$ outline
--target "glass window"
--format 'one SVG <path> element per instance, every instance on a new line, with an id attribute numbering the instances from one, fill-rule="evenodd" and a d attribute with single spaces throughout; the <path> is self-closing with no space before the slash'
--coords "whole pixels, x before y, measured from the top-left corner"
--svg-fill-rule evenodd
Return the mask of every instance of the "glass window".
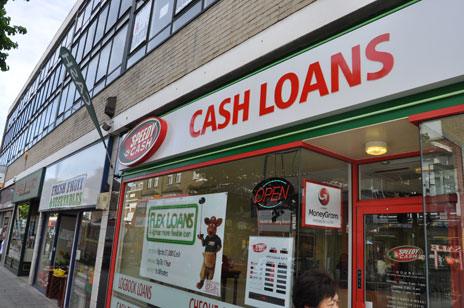
<path id="1" fill-rule="evenodd" d="M 132 0 L 122 0 L 121 2 L 121 6 L 119 14 L 119 18 L 120 17 L 132 6 Z"/>
<path id="2" fill-rule="evenodd" d="M 62 92 L 62 93 L 61 97 L 58 111 L 58 115 L 61 115 L 66 109 L 66 105 L 67 97 L 69 90 L 69 82 L 64 88 Z"/>
<path id="3" fill-rule="evenodd" d="M 151 6 L 151 0 L 145 4 L 145 6 L 137 12 L 135 19 L 132 39 L 130 53 L 134 50 L 141 44 L 146 40 L 149 22 Z"/>
<path id="4" fill-rule="evenodd" d="M 86 79 L 86 84 L 89 91 L 90 93 L 93 89 L 95 80 L 96 71 L 97 69 L 98 55 L 92 59 L 89 64 L 88 67 L 87 75 L 85 81 Z"/>
<path id="5" fill-rule="evenodd" d="M 93 44 L 93 41 L 95 33 L 97 22 L 96 18 L 92 23 L 88 29 L 88 31 L 85 48 L 84 50 L 83 57 L 84 57 L 89 53 L 92 48 Z"/>
<path id="6" fill-rule="evenodd" d="M 117 34 L 114 38 L 112 48 L 108 72 L 112 72 L 118 67 L 122 64 L 125 43 L 127 32 L 127 23 Z"/>
<path id="7" fill-rule="evenodd" d="M 361 199 L 376 199 L 393 198 L 418 196 L 422 195 L 422 188 L 420 162 L 420 157 L 412 157 L 403 159 L 389 160 L 362 165 L 359 166 L 360 190 L 359 195 Z"/>
<path id="8" fill-rule="evenodd" d="M 80 63 L 81 59 L 82 61 L 84 50 L 87 33 L 87 31 L 86 31 L 84 32 L 83 32 L 79 40 L 79 47 L 77 52 L 76 59 L 75 57 L 77 63 Z"/>
<path id="9" fill-rule="evenodd" d="M 201 1 L 200 1 L 186 11 L 175 20 L 173 24 L 172 31 L 175 32 L 178 30 L 197 16 L 201 13 Z"/>
<path id="10" fill-rule="evenodd" d="M 127 183 L 123 203 L 123 208 L 116 266 L 115 281 L 136 281 L 151 288 L 153 296 L 149 299 L 126 292 L 122 295 L 117 283 L 113 284 L 113 303 L 118 298 L 140 307 L 175 305 L 173 297 L 183 298 L 187 301 L 194 296 L 198 298 L 212 296 L 227 303 L 244 306 L 250 292 L 246 290 L 248 272 L 259 258 L 253 251 L 266 245 L 270 254 L 279 253 L 281 289 L 290 288 L 293 275 L 292 270 L 284 270 L 295 267 L 296 273 L 309 269 L 319 269 L 327 271 L 337 280 L 342 307 L 348 307 L 348 245 L 347 219 L 349 210 L 349 164 L 315 153 L 299 149 L 284 151 L 181 172 L 181 178 L 177 173 L 160 176 L 159 185 L 148 185 L 149 179 Z M 333 200 L 340 201 L 339 207 L 339 228 L 301 227 L 299 218 L 303 205 L 300 199 L 302 183 L 310 180 L 331 188 Z M 270 183 L 279 183 L 272 186 L 282 201 L 271 205 L 270 198 L 265 201 L 257 201 L 259 188 Z M 172 224 L 164 224 L 160 219 L 183 215 L 193 217 L 193 222 L 180 233 Z M 219 225 L 210 226 L 212 216 L 223 219 Z M 175 185 L 162 185 L 172 183 L 175 177 L 183 180 Z M 173 234 L 180 235 L 174 242 L 168 239 Z M 255 274 L 264 276 L 264 270 Z M 213 272 L 206 278 L 208 270 Z"/>
<path id="11" fill-rule="evenodd" d="M 107 71 L 109 59 L 109 55 L 111 50 L 111 42 L 104 46 L 100 53 L 98 68 L 96 76 L 96 80 L 97 82 L 105 76 Z"/>
<path id="12" fill-rule="evenodd" d="M 34 285 L 43 293 L 46 293 L 49 283 L 51 279 L 52 271 L 51 262 L 52 262 L 54 242 L 56 231 L 58 214 L 54 213 L 49 215 L 45 221 L 46 225 L 45 226 L 44 234 L 42 236 L 42 243 L 40 255 L 39 254 L 38 268 Z"/>
<path id="13" fill-rule="evenodd" d="M 111 28 L 112 28 L 114 24 L 115 24 L 117 19 L 120 2 L 122 0 L 111 0 L 110 9 L 109 8 L 108 19 L 106 25 L 106 32 Z"/>
<path id="14" fill-rule="evenodd" d="M 65 111 L 70 110 L 76 98 L 75 97 L 79 95 L 76 95 L 76 88 L 74 83 L 70 81 L 68 95 L 66 101 Z"/>
<path id="15" fill-rule="evenodd" d="M 57 237 L 55 254 L 54 259 L 53 265 L 55 268 L 58 267 L 62 269 L 67 273 L 69 268 L 72 248 L 76 224 L 76 216 L 72 215 L 61 215 L 59 221 L 58 233 Z"/>
<path id="16" fill-rule="evenodd" d="M 77 247 L 74 272 L 72 286 L 70 303 L 70 307 L 90 307 L 90 302 L 95 266 L 95 261 L 97 257 L 97 249 L 99 237 L 101 220 L 102 220 L 102 212 L 98 211 L 91 212 L 83 212 L 80 227 L 78 243 Z"/>
<path id="17" fill-rule="evenodd" d="M 16 208 L 15 215 L 12 227 L 12 233 L 10 238 L 8 250 L 6 254 L 7 258 L 13 259 L 17 262 L 19 262 L 21 257 L 21 252 L 24 244 L 24 240 L 26 229 L 27 222 L 29 214 L 30 205 L 26 203 L 24 204 L 19 204 Z"/>
<path id="18" fill-rule="evenodd" d="M 91 16 L 92 9 L 92 5 L 91 1 L 89 1 L 86 6 L 83 16 L 83 24 L 87 24 L 86 23 L 89 19 Z"/>
<path id="19" fill-rule="evenodd" d="M 194 1 L 192 0 L 177 0 L 176 3 L 176 7 L 175 14 L 179 14 L 178 13 L 192 2 Z"/>
<path id="20" fill-rule="evenodd" d="M 170 23 L 172 19 L 172 15 L 173 7 L 174 0 L 157 0 L 154 4 L 152 12 L 152 20 L 150 28 L 150 38 L 154 37 L 158 33 L 163 29 Z"/>
<path id="21" fill-rule="evenodd" d="M 102 11 L 100 12 L 96 29 L 95 40 L 94 39 L 95 44 L 93 45 L 96 45 L 100 40 L 103 36 L 105 28 L 106 19 L 108 14 L 108 9 L 109 5 L 106 5 Z"/>
<path id="22" fill-rule="evenodd" d="M 464 190 L 464 158 L 463 154 L 464 148 L 464 114 L 426 122 L 420 125 L 422 163 L 421 167 L 425 198 L 425 209 L 427 221 L 426 228 L 426 246 L 428 258 L 428 284 L 430 307 L 450 307 L 462 305 L 462 292 L 461 281 L 464 276 L 463 257 L 462 251 L 463 247 L 463 233 L 464 223 L 462 219 Z"/>

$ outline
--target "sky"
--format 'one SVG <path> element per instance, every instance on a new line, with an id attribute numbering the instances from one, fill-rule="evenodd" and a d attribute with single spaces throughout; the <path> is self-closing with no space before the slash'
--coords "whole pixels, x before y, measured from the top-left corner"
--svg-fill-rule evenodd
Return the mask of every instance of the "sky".
<path id="1" fill-rule="evenodd" d="M 57 31 L 77 0 L 33 0 L 29 1 L 21 0 L 8 0 L 6 7 L 7 15 L 11 17 L 10 25 L 20 25 L 27 28 L 27 35 L 14 35 L 11 39 L 19 44 L 18 48 L 9 52 L 7 60 L 10 70 L 6 72 L 0 72 L 0 143 L 3 136 L 6 118 L 10 107 L 28 79 L 34 68 L 47 48 Z"/>

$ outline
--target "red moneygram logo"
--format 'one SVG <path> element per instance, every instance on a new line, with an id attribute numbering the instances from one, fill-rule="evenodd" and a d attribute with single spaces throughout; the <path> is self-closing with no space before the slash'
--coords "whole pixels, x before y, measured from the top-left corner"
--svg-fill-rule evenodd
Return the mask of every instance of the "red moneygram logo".
<path id="1" fill-rule="evenodd" d="M 330 200 L 330 195 L 328 190 L 326 189 L 328 188 L 321 188 L 318 195 L 318 199 L 321 204 L 322 205 L 326 207 Z"/>
<path id="2" fill-rule="evenodd" d="M 265 251 L 267 247 L 265 243 L 256 243 L 258 244 L 253 244 L 253 246 L 252 247 L 254 252 L 259 252 L 257 253 Z"/>

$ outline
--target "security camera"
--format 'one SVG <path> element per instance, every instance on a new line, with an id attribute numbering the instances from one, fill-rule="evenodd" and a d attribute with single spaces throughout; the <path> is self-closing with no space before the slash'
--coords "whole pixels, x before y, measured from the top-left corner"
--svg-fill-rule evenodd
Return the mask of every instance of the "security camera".
<path id="1" fill-rule="evenodd" d="M 101 126 L 104 131 L 109 131 L 112 127 L 112 122 L 110 121 L 104 121 Z"/>

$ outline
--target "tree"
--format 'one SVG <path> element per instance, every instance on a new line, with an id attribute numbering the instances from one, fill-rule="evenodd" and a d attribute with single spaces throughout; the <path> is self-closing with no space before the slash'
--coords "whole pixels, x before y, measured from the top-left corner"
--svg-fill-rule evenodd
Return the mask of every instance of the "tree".
<path id="1" fill-rule="evenodd" d="M 4 51 L 8 51 L 17 48 L 18 46 L 17 42 L 12 41 L 10 37 L 19 34 L 24 34 L 27 32 L 25 27 L 20 26 L 10 25 L 11 18 L 6 14 L 5 6 L 8 0 L 0 0 L 0 71 L 7 71 L 9 68 L 6 62 L 6 58 L 8 57 L 8 53 Z"/>

